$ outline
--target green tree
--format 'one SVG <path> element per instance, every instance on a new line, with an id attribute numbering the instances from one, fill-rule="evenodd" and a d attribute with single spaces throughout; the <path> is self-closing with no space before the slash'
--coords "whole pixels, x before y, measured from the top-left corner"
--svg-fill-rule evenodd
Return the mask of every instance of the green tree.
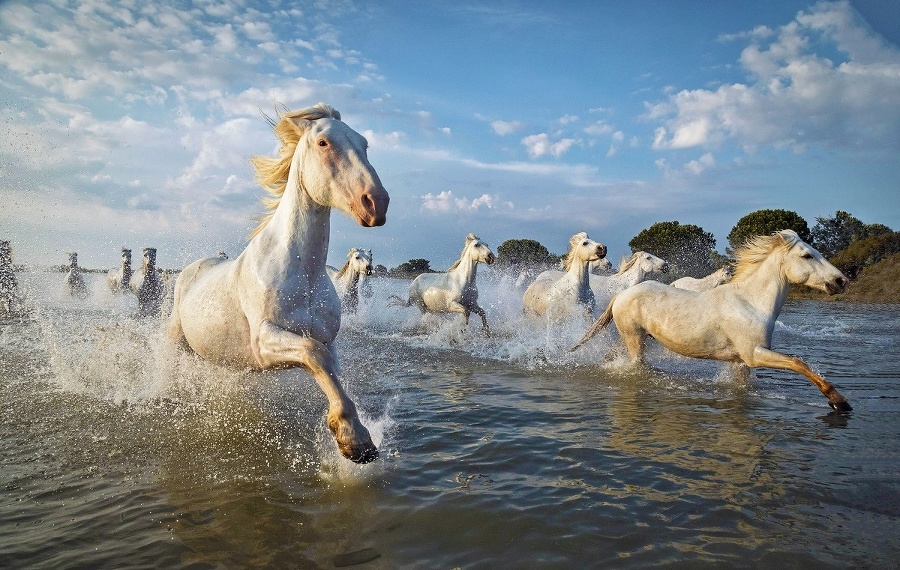
<path id="1" fill-rule="evenodd" d="M 434 272 L 430 267 L 430 263 L 427 259 L 418 258 L 416 259 L 412 259 L 407 262 L 402 263 L 388 273 L 390 276 L 399 277 L 414 277 L 422 273 Z"/>
<path id="2" fill-rule="evenodd" d="M 716 240 L 712 234 L 693 224 L 681 224 L 677 221 L 657 222 L 643 230 L 629 242 L 632 252 L 645 251 L 662 258 L 675 266 L 675 277 L 687 276 L 702 277 L 714 269 L 712 256 L 715 252 Z"/>
<path id="3" fill-rule="evenodd" d="M 816 222 L 810 233 L 813 245 L 825 258 L 830 258 L 854 242 L 865 237 L 866 227 L 864 223 L 847 212 L 838 210 L 831 218 L 816 217 Z"/>
<path id="4" fill-rule="evenodd" d="M 852 279 L 856 278 L 865 268 L 875 264 L 892 254 L 900 252 L 900 232 L 882 233 L 853 242 L 830 260 L 834 265 Z"/>
<path id="5" fill-rule="evenodd" d="M 730 246 L 729 254 L 743 245 L 748 239 L 760 235 L 768 235 L 781 230 L 788 229 L 794 230 L 803 241 L 810 243 L 810 231 L 806 220 L 793 211 L 778 209 L 765 209 L 753 212 L 741 218 L 727 236 Z"/>
<path id="6" fill-rule="evenodd" d="M 528 239 L 511 239 L 505 241 L 497 247 L 497 263 L 502 267 L 508 267 L 518 265 L 548 265 L 558 262 L 558 257 L 550 253 L 545 246 L 534 240 Z"/>

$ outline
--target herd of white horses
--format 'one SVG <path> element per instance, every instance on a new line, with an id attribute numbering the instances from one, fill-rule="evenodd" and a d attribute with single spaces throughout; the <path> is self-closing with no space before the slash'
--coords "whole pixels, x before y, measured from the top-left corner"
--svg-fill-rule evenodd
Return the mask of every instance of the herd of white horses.
<path id="1" fill-rule="evenodd" d="M 232 260 L 223 254 L 193 262 L 180 272 L 171 291 L 171 311 L 165 326 L 168 337 L 206 360 L 226 366 L 259 370 L 303 366 L 328 398 L 327 422 L 342 455 L 357 463 L 374 461 L 379 454 L 352 401 L 341 386 L 335 341 L 343 312 L 355 312 L 360 296 L 371 295 L 372 251 L 352 247 L 341 270 L 326 265 L 333 207 L 367 227 L 384 225 L 390 197 L 368 160 L 366 139 L 342 122 L 338 111 L 322 103 L 306 109 L 283 112 L 269 121 L 282 146 L 275 157 L 257 156 L 252 159 L 258 183 L 272 195 L 265 202 L 269 209 L 242 252 Z M 792 370 L 808 378 L 839 412 L 853 409 L 835 388 L 800 359 L 771 350 L 772 332 L 791 285 L 805 285 L 834 295 L 847 289 L 848 279 L 794 232 L 786 230 L 753 239 L 736 252 L 734 270 L 726 266 L 703 279 L 682 278 L 667 286 L 648 277 L 669 270 L 666 261 L 642 251 L 623 261 L 617 272 L 594 273 L 610 269 L 606 247 L 583 232 L 573 235 L 561 268 L 534 275 L 523 294 L 524 313 L 550 321 L 599 316 L 572 350 L 577 350 L 613 321 L 633 363 L 642 363 L 647 336 L 674 352 L 685 356 L 730 362 L 744 376 L 753 366 Z M 496 261 L 490 247 L 475 234 L 468 234 L 459 260 L 445 273 L 424 273 L 411 281 L 407 300 L 394 296 L 392 304 L 417 307 L 422 313 L 459 313 L 468 325 L 470 312 L 480 316 L 485 335 L 491 334 L 484 310 L 478 305 L 477 264 Z M 142 268 L 132 271 L 130 250 L 122 248 L 122 265 L 108 274 L 108 284 L 113 292 L 134 291 L 142 314 L 158 314 L 166 289 L 156 269 L 156 249 L 144 247 Z M 12 310 L 16 292 L 8 242 L 0 242 L 0 309 Z M 77 267 L 77 254 L 71 254 L 67 286 L 76 297 L 87 291 Z"/>

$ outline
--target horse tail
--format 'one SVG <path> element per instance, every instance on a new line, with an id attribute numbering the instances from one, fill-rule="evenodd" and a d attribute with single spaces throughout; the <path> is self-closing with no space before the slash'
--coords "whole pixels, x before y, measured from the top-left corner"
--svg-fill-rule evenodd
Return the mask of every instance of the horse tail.
<path id="1" fill-rule="evenodd" d="M 582 345 L 602 331 L 613 319 L 613 314 L 612 307 L 617 295 L 614 295 L 611 299 L 605 310 L 591 327 L 585 334 L 569 351 L 570 352 L 574 351 Z"/>

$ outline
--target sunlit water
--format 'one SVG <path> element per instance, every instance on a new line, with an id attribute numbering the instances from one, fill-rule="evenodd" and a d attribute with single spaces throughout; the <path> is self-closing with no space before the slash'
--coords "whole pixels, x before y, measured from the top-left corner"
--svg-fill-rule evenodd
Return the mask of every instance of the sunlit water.
<path id="1" fill-rule="evenodd" d="M 62 274 L 33 272 L 18 275 L 32 311 L 28 318 L 0 320 L 0 568 L 453 568 L 810 567 L 890 567 L 900 558 L 900 366 L 896 363 L 900 307 L 806 302 L 787 304 L 776 329 L 775 347 L 804 358 L 838 387 L 855 408 L 849 416 L 832 414 L 824 397 L 804 377 L 761 369 L 747 382 L 736 381 L 724 364 L 682 359 L 656 348 L 650 352 L 654 370 L 629 369 L 611 331 L 575 353 L 566 351 L 587 329 L 587 322 L 551 323 L 523 319 L 520 290 L 493 271 L 481 270 L 479 285 L 493 335 L 486 339 L 476 315 L 464 329 L 460 317 L 420 317 L 416 309 L 389 305 L 389 294 L 406 295 L 406 281 L 379 279 L 357 315 L 345 317 L 338 345 L 343 378 L 382 454 L 377 462 L 359 467 L 340 457 L 324 422 L 325 398 L 301 370 L 259 374 L 221 370 L 164 343 L 158 319 L 135 319 L 135 298 L 111 296 L 101 275 L 87 275 L 93 294 L 83 302 L 62 295 Z"/>

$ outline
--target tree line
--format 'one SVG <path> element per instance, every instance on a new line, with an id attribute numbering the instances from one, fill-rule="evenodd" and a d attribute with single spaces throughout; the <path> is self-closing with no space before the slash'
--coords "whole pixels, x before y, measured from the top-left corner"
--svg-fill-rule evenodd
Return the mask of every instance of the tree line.
<path id="1" fill-rule="evenodd" d="M 644 251 L 667 260 L 672 268 L 667 278 L 671 280 L 686 276 L 702 277 L 733 261 L 734 252 L 752 237 L 786 229 L 794 230 L 805 241 L 814 247 L 835 266 L 853 279 L 865 268 L 900 250 L 900 234 L 882 223 L 867 224 L 845 211 L 838 211 L 832 217 L 816 217 L 816 222 L 811 229 L 806 220 L 795 212 L 781 209 L 763 209 L 751 213 L 741 218 L 728 234 L 725 256 L 716 251 L 716 239 L 711 233 L 696 225 L 672 221 L 658 222 L 641 231 L 628 242 L 632 252 Z M 502 270 L 514 270 L 527 267 L 557 267 L 561 257 L 553 254 L 543 245 L 533 239 L 510 239 L 497 246 L 497 267 Z M 396 277 L 409 277 L 433 271 L 427 259 L 412 259 L 390 270 L 378 265 L 374 273 Z"/>

